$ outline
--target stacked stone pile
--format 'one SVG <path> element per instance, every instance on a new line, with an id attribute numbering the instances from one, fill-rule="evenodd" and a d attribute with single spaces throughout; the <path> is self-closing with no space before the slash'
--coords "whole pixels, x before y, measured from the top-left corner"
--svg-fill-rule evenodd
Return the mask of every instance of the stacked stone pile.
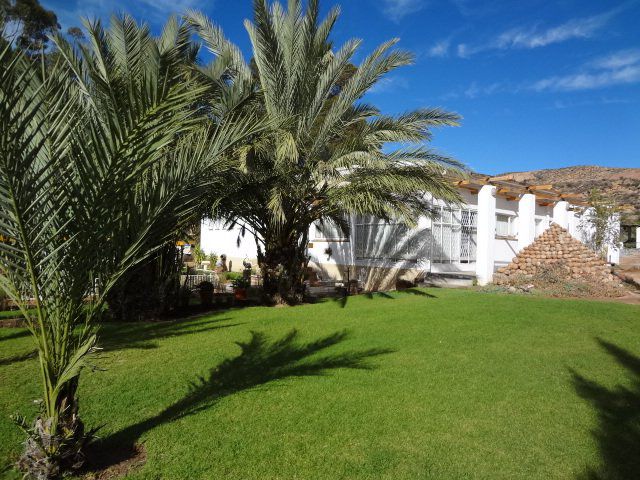
<path id="1" fill-rule="evenodd" d="M 508 285 L 515 276 L 522 278 L 532 278 L 551 269 L 555 272 L 559 272 L 568 280 L 585 280 L 591 282 L 604 282 L 608 284 L 619 284 L 621 279 L 611 274 L 611 269 L 605 261 L 600 258 L 590 249 L 572 236 L 568 231 L 557 224 L 553 224 L 530 245 L 522 250 L 509 265 L 500 269 L 494 277 L 494 283 L 500 285 Z"/>

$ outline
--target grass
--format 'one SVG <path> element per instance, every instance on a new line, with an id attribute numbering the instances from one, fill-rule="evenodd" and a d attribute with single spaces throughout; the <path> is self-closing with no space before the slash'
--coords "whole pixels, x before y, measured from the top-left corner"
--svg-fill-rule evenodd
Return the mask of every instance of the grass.
<path id="1" fill-rule="evenodd" d="M 19 310 L 0 310 L 0 319 L 17 318 L 18 318 L 22 315 L 21 314 Z"/>
<path id="2" fill-rule="evenodd" d="M 127 477 L 134 479 L 514 479 L 638 478 L 640 474 L 640 308 L 627 305 L 435 289 L 423 291 L 352 297 L 345 303 L 333 301 L 293 308 L 251 308 L 223 312 L 181 323 L 108 325 L 101 331 L 105 351 L 95 362 L 104 371 L 84 372 L 81 386 L 81 414 L 90 426 L 102 425 L 100 450 L 143 442 L 147 451 L 147 464 Z M 33 349 L 30 338 L 19 329 L 0 329 L 0 465 L 9 463 L 19 451 L 20 434 L 7 417 L 17 411 L 33 415 L 39 391 L 35 361 L 27 356 Z M 7 469 L 6 478 L 19 478 Z"/>

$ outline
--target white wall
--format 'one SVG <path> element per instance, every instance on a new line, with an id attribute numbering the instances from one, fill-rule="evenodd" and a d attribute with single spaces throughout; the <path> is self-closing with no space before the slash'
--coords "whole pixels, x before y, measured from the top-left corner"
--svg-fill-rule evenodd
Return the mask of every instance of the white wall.
<path id="1" fill-rule="evenodd" d="M 477 262 L 467 263 L 438 263 L 430 261 L 428 243 L 432 221 L 425 215 L 418 220 L 418 227 L 407 234 L 420 243 L 418 260 L 366 259 L 356 259 L 356 245 L 348 239 L 323 239 L 321 234 L 316 234 L 315 225 L 310 229 L 308 254 L 312 265 L 335 267 L 344 266 L 413 269 L 435 272 L 477 272 L 482 269 L 484 281 L 489 281 L 493 271 L 508 264 L 529 241 L 518 240 L 520 230 L 531 230 L 531 214 L 535 217 L 535 237 L 549 227 L 555 218 L 566 225 L 572 235 L 583 241 L 580 228 L 580 219 L 576 212 L 571 209 L 567 210 L 567 202 L 559 202 L 554 206 L 531 205 L 530 197 L 524 208 L 519 200 L 508 200 L 502 196 L 486 195 L 496 187 L 487 185 L 484 200 L 491 211 L 486 215 L 481 214 L 482 206 L 478 195 L 465 189 L 459 189 L 465 208 L 470 208 L 478 211 Z M 256 263 L 256 245 L 252 235 L 248 232 L 237 245 L 240 229 L 239 225 L 229 232 L 221 223 L 204 220 L 201 227 L 201 247 L 208 253 L 226 254 L 234 263 L 234 269 L 239 268 L 243 258 Z M 495 217 L 497 213 L 512 216 L 515 226 L 515 236 L 508 238 L 495 238 Z M 351 239 L 355 238 L 355 217 L 351 216 L 349 220 L 351 227 Z M 381 238 L 370 239 L 372 245 L 384 245 L 387 239 Z M 443 201 L 433 200 L 435 205 L 445 205 Z M 488 252 L 481 252 L 483 243 Z M 330 256 L 325 252 L 328 248 L 331 252 Z M 526 220 L 527 226 L 521 227 Z M 487 238 L 481 241 L 481 235 Z M 336 272 L 335 268 L 329 270 Z"/>
<path id="2" fill-rule="evenodd" d="M 552 219 L 552 207 L 548 206 L 542 206 L 536 203 L 535 211 L 536 223 L 536 237 L 545 231 L 551 225 Z"/>
<path id="3" fill-rule="evenodd" d="M 201 230 L 200 247 L 208 254 L 215 253 L 219 256 L 223 254 L 227 255 L 227 258 L 233 262 L 233 270 L 238 270 L 242 268 L 241 261 L 246 259 L 256 266 L 257 249 L 255 241 L 252 234 L 247 231 L 243 237 L 241 234 L 241 227 L 237 226 L 230 230 L 224 226 L 223 222 L 205 219 L 201 223 Z M 238 239 L 240 236 L 240 245 L 238 245 Z"/>
<path id="4" fill-rule="evenodd" d="M 495 253 L 494 271 L 509 264 L 517 254 L 519 252 L 517 239 L 496 238 L 494 243 Z"/>

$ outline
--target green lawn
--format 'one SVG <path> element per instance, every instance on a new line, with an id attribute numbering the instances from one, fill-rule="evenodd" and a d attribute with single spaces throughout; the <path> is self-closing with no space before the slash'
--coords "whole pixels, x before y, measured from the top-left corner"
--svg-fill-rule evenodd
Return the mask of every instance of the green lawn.
<path id="1" fill-rule="evenodd" d="M 228 311 L 182 323 L 105 326 L 102 335 L 105 351 L 95 363 L 105 371 L 85 371 L 81 386 L 81 413 L 90 426 L 105 424 L 101 432 L 103 445 L 123 447 L 143 441 L 148 456 L 146 465 L 128 476 L 137 479 L 563 479 L 587 478 L 590 470 L 606 478 L 640 478 L 640 307 L 620 304 L 535 298 L 456 290 L 433 289 L 420 292 L 349 298 L 345 305 L 335 301 L 293 308 L 251 308 Z M 39 391 L 30 338 L 17 329 L 0 329 L 0 466 L 18 453 L 21 435 L 7 417 L 17 411 L 33 414 Z M 18 476 L 5 470 L 8 479 Z"/>

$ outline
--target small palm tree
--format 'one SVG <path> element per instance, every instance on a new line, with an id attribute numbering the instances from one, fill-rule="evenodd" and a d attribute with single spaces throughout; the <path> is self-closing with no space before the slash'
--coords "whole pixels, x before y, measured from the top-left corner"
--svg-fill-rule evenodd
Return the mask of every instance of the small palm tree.
<path id="1" fill-rule="evenodd" d="M 397 39 L 381 44 L 357 66 L 353 60 L 361 41 L 353 39 L 335 49 L 328 38 L 339 15 L 339 8 L 333 8 L 324 20 L 320 20 L 318 0 L 310 0 L 305 12 L 301 0 L 289 0 L 287 10 L 277 1 L 270 8 L 266 0 L 254 0 L 254 21 L 245 21 L 253 51 L 252 63 L 247 66 L 239 55 L 232 55 L 238 80 L 229 96 L 267 119 L 288 121 L 244 146 L 236 152 L 241 167 L 229 178 L 228 199 L 217 202 L 212 214 L 227 219 L 230 224 L 239 223 L 255 236 L 258 246 L 258 260 L 263 273 L 265 292 L 276 300 L 295 301 L 300 297 L 307 260 L 306 253 L 309 228 L 313 222 L 331 220 L 346 231 L 345 213 L 374 215 L 384 219 L 400 219 L 411 225 L 419 215 L 429 211 L 426 192 L 448 201 L 459 201 L 458 195 L 443 173 L 458 169 L 458 163 L 425 147 L 432 127 L 458 125 L 459 116 L 436 108 L 426 108 L 395 116 L 384 115 L 374 106 L 362 101 L 363 96 L 388 73 L 412 62 L 413 55 L 393 48 Z M 190 18 L 211 50 L 219 52 L 221 34 L 209 28 L 203 15 L 191 12 Z M 382 148 L 388 143 L 401 144 L 399 148 Z M 202 69 L 206 76 L 212 69 Z"/>
<path id="2" fill-rule="evenodd" d="M 33 425 L 20 417 L 19 421 L 29 434 L 19 466 L 34 479 L 54 478 L 83 463 L 82 447 L 89 436 L 79 417 L 77 390 L 80 374 L 99 343 L 94 322 L 104 306 L 104 299 L 122 275 L 157 251 L 202 205 L 203 197 L 211 192 L 217 178 L 207 172 L 226 169 L 225 151 L 261 128 L 251 116 L 237 117 L 232 111 L 220 109 L 212 126 L 207 106 L 212 96 L 211 88 L 196 81 L 191 61 L 196 57 L 189 26 L 171 18 L 158 39 L 151 36 L 147 27 L 138 25 L 130 16 L 114 17 L 109 30 L 104 30 L 100 22 L 86 22 L 89 43 L 76 49 L 59 36 L 54 39 L 58 51 L 46 69 L 5 45 L 0 52 L 0 282 L 0 287 L 19 307 L 37 346 L 42 394 L 42 411 Z"/>

